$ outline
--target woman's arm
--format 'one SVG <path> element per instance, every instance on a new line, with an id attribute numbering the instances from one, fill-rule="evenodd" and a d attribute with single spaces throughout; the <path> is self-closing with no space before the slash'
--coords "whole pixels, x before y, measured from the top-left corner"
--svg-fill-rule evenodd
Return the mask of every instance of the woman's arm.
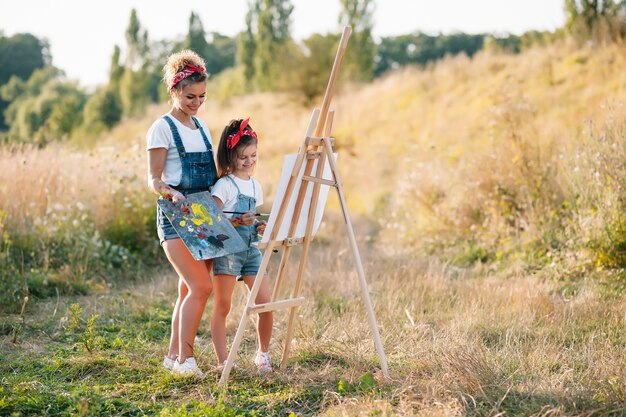
<path id="1" fill-rule="evenodd" d="M 185 199 L 184 195 L 165 183 L 162 179 L 162 175 L 168 150 L 164 148 L 155 148 L 148 151 L 149 169 L 149 186 L 154 192 L 170 200 L 175 204 L 184 199 Z"/>

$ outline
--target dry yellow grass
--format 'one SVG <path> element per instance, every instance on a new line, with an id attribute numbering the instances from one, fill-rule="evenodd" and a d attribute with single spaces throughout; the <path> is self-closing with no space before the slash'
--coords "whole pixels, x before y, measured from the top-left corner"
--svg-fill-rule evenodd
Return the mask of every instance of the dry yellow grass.
<path id="1" fill-rule="evenodd" d="M 335 390 L 325 391 L 322 412 L 327 415 L 500 415 L 504 413 L 545 416 L 623 414 L 626 407 L 625 302 L 588 276 L 570 283 L 526 274 L 523 261 L 496 275 L 487 264 L 464 270 L 431 257 L 409 258 L 400 240 L 407 231 L 434 241 L 447 233 L 484 228 L 483 233 L 516 230 L 510 241 L 541 235 L 540 226 L 528 220 L 550 216 L 550 198 L 558 203 L 577 190 L 598 209 L 578 212 L 569 240 L 586 239 L 602 223 L 599 215 L 619 210 L 619 194 L 603 192 L 607 186 L 589 180 L 606 175 L 623 160 L 623 103 L 626 98 L 626 56 L 623 45 L 578 48 L 562 43 L 512 56 L 481 51 L 474 59 L 450 58 L 422 70 L 409 67 L 366 86 L 345 86 L 336 96 L 333 107 L 337 110 L 334 133 L 338 141 L 340 168 L 351 210 L 355 216 L 365 267 L 391 370 L 391 381 L 377 380 L 389 388 L 389 395 L 341 395 Z M 145 117 L 120 123 L 94 150 L 73 150 L 56 144 L 45 149 L 0 150 L 0 210 L 8 214 L 7 227 L 22 228 L 52 211 L 80 204 L 100 222 L 106 222 L 126 195 L 129 204 L 154 204 L 146 185 L 145 132 L 154 119 L 168 110 L 166 105 L 151 107 Z M 302 387 L 311 379 L 356 381 L 367 372 L 376 371 L 377 358 L 333 197 L 308 265 L 304 292 L 309 300 L 300 312 L 294 355 L 323 353 L 324 362 L 314 369 L 297 364 L 277 378 Z M 263 94 L 232 99 L 227 105 L 209 101 L 199 116 L 209 123 L 215 142 L 229 118 L 249 116 L 261 139 L 258 176 L 271 200 L 285 153 L 296 152 L 312 110 L 299 106 L 287 96 Z M 147 308 L 155 301 L 172 298 L 174 288 L 169 271 L 134 296 L 136 309 Z M 372 220 L 381 220 L 390 233 L 382 246 L 368 237 Z M 86 308 L 107 315 L 107 304 L 93 298 L 84 300 Z M 203 364 L 213 362 L 208 339 L 200 342 Z M 523 205 L 523 214 L 505 215 L 511 201 Z M 477 208 L 483 208 L 489 222 L 480 225 L 473 217 Z M 277 325 L 273 350 L 277 351 L 284 329 Z M 547 266 L 548 276 L 559 276 L 563 265 Z M 196 398 L 208 398 L 201 387 L 191 389 Z M 230 317 L 229 330 L 233 333 L 237 317 Z M 498 187 L 513 194 L 493 194 Z M 605 146 L 598 139 L 610 132 Z M 546 193 L 541 200 L 532 193 Z M 598 151 L 604 156 L 593 162 Z"/>
<path id="2" fill-rule="evenodd" d="M 389 365 L 390 379 L 385 381 L 378 368 L 378 360 L 350 256 L 333 256 L 347 252 L 347 242 L 337 241 L 313 247 L 303 291 L 307 301 L 299 310 L 291 361 L 286 371 L 274 374 L 271 378 L 294 395 L 320 383 L 327 385 L 316 415 L 413 415 L 426 416 L 501 415 L 505 414 L 547 416 L 622 414 L 626 404 L 625 302 L 620 298 L 607 299 L 592 281 L 580 286 L 578 292 L 567 295 L 559 282 L 521 275 L 485 276 L 480 269 L 462 270 L 428 258 L 416 260 L 382 254 L 366 244 L 362 244 L 366 272 Z M 73 300 L 57 300 L 40 303 L 36 314 L 58 323 L 60 329 L 70 302 L 79 302 L 87 314 L 98 313 L 101 322 L 125 328 L 136 317 L 173 301 L 175 281 L 168 271 L 137 288 Z M 144 341 L 140 346 L 119 353 L 149 376 L 158 371 L 145 364 L 147 357 L 158 361 L 166 346 Z M 209 371 L 208 381 L 184 386 L 184 398 L 215 404 L 217 394 L 212 387 L 219 377 L 217 372 Z M 212 299 L 201 325 L 203 336 L 198 337 L 196 354 L 202 367 L 209 370 L 215 362 L 208 331 Z M 284 337 L 286 314 L 280 311 L 276 316 L 271 352 L 275 360 L 279 359 Z M 336 381 L 354 384 L 371 372 L 381 391 L 350 391 L 342 393 Z M 255 350 L 254 333 L 250 324 L 237 362 L 245 369 L 252 369 L 251 359 Z M 245 291 L 238 287 L 227 331 L 233 337 L 244 303 Z M 262 414 L 287 401 L 284 393 L 274 396 L 270 389 L 259 406 Z M 256 387 L 255 377 L 245 373 L 234 377 L 238 387 L 247 383 Z M 8 349 L 35 349 L 41 340 L 24 340 L 21 346 L 5 345 Z M 121 378 L 113 395 L 122 395 L 133 387 Z M 237 390 L 226 393 L 226 404 L 236 404 L 241 393 Z M 295 406 L 299 415 L 310 415 L 312 410 Z"/>
<path id="3" fill-rule="evenodd" d="M 558 154 L 574 150 L 581 133 L 590 123 L 599 126 L 624 114 L 623 102 L 626 97 L 626 59 L 621 45 L 578 49 L 563 42 L 546 48 L 532 49 L 520 55 L 501 55 L 483 51 L 470 60 L 464 57 L 449 58 L 424 70 L 406 68 L 365 86 L 344 86 L 335 96 L 333 107 L 336 111 L 334 131 L 340 156 L 340 168 L 353 211 L 370 216 L 380 216 L 387 213 L 384 206 L 393 196 L 397 183 L 419 188 L 423 182 L 426 196 L 429 183 L 450 188 L 449 205 L 453 206 L 473 195 L 473 189 L 488 189 L 491 176 L 480 170 L 485 165 L 513 181 L 521 181 L 520 176 L 540 170 L 534 163 L 550 164 Z M 29 188 L 45 190 L 48 181 L 69 183 L 93 180 L 91 190 L 99 189 L 110 174 L 116 182 L 115 169 L 143 178 L 145 174 L 145 132 L 154 119 L 167 111 L 168 105 L 153 106 L 144 117 L 123 122 L 112 131 L 104 144 L 91 151 L 74 152 L 62 169 L 68 173 L 62 176 L 56 175 L 54 162 L 61 164 L 67 151 L 56 148 L 13 154 L 3 151 L 2 195 L 13 195 Z M 283 155 L 296 152 L 301 141 L 312 109 L 303 107 L 287 95 L 259 94 L 233 98 L 226 104 L 208 101 L 198 116 L 209 124 L 215 143 L 225 123 L 233 117 L 251 116 L 253 124 L 260 134 L 261 161 L 258 173 L 270 196 L 277 180 Z M 33 178 L 42 178 L 40 185 L 33 187 Z M 74 198 L 81 187 L 75 187 L 69 194 Z M 52 198 L 67 198 L 53 193 Z"/>

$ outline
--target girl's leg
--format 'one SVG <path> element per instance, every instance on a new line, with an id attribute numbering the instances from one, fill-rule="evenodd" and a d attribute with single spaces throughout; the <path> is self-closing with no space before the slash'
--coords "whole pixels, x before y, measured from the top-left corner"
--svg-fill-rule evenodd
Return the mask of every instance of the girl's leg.
<path id="1" fill-rule="evenodd" d="M 181 239 L 175 239 L 164 241 L 163 247 L 169 260 L 184 283 L 188 290 L 188 294 L 182 301 L 179 308 L 178 321 L 179 362 L 184 363 L 187 358 L 193 356 L 193 349 L 195 338 L 205 306 L 212 289 L 210 272 L 206 262 L 196 261 L 184 244 Z"/>
<path id="2" fill-rule="evenodd" d="M 222 364 L 227 359 L 228 353 L 226 343 L 226 319 L 229 313 L 231 306 L 231 301 L 233 292 L 236 282 L 236 277 L 232 275 L 215 275 L 213 284 L 214 292 L 214 303 L 213 314 L 211 322 L 211 335 L 216 355 L 218 360 L 218 364 Z"/>
<path id="3" fill-rule="evenodd" d="M 260 351 L 267 352 L 269 348 L 272 331 L 273 321 L 273 315 L 271 311 L 259 314 L 257 329 Z M 258 293 L 255 300 L 256 305 L 270 302 L 269 278 L 265 274 Z M 248 275 L 242 277 L 246 285 L 251 289 L 256 276 Z"/>
<path id="4" fill-rule="evenodd" d="M 184 281 L 179 277 L 178 288 L 178 298 L 177 298 L 172 316 L 171 336 L 168 354 L 168 358 L 175 360 L 179 353 L 179 323 L 180 307 L 182 303 L 186 297 L 188 295 L 189 291 Z"/>

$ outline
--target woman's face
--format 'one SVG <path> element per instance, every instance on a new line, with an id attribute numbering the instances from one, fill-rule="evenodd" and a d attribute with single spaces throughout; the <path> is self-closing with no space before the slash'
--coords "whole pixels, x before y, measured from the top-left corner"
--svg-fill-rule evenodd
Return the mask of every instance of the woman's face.
<path id="1" fill-rule="evenodd" d="M 185 113 L 189 115 L 195 115 L 205 100 L 206 94 L 206 84 L 203 82 L 199 82 L 186 85 L 180 91 L 176 90 L 173 93 L 172 97 L 174 101 L 174 106 L 178 108 Z"/>

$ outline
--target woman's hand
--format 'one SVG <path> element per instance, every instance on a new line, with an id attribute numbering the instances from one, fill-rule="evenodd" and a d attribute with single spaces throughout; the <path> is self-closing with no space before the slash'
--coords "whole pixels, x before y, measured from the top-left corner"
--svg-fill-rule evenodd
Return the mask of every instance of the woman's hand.
<path id="1" fill-rule="evenodd" d="M 161 191 L 161 195 L 165 198 L 171 201 L 175 204 L 176 204 L 181 201 L 186 199 L 186 197 L 180 192 L 168 186 L 165 186 Z"/>

